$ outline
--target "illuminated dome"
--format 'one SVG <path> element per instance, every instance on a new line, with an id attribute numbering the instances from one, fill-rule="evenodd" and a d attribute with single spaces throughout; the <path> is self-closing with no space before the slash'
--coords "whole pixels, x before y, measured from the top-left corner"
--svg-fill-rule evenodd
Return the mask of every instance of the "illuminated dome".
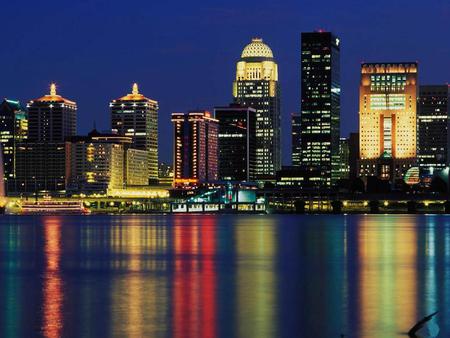
<path id="1" fill-rule="evenodd" d="M 251 43 L 246 46 L 243 51 L 241 55 L 242 58 L 263 57 L 266 58 L 273 58 L 273 54 L 271 49 L 269 46 L 265 44 L 261 38 L 253 38 Z"/>

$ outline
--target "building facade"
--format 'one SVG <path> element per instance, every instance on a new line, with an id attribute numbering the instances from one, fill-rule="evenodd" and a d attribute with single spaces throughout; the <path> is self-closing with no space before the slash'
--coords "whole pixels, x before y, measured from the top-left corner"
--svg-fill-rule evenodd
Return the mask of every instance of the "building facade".
<path id="1" fill-rule="evenodd" d="M 449 101 L 450 95 L 450 85 L 432 85 L 420 86 L 419 91 L 417 118 L 417 161 L 420 169 L 426 173 L 433 174 L 434 170 L 441 170 L 448 166 L 450 158 L 449 153 L 450 149 L 449 145 L 450 139 L 449 129 L 450 117 L 450 105 Z"/>
<path id="2" fill-rule="evenodd" d="M 291 143 L 291 156 L 292 166 L 297 167 L 301 166 L 301 113 L 292 113 L 291 116 L 291 125 L 292 131 L 291 129 L 292 134 Z"/>
<path id="3" fill-rule="evenodd" d="M 94 139 L 89 137 L 76 137 L 71 139 L 66 143 L 67 161 L 67 191 L 76 194 L 91 194 L 95 193 L 100 194 L 107 194 L 109 189 L 120 189 L 124 188 L 124 144 L 109 142 L 105 140 Z"/>
<path id="4" fill-rule="evenodd" d="M 119 134 L 132 137 L 133 141 L 132 148 L 147 151 L 148 161 L 147 167 L 148 169 L 147 177 L 150 182 L 158 181 L 158 102 L 154 100 L 147 98 L 139 92 L 138 85 L 133 83 L 132 93 L 112 101 L 110 104 L 111 114 L 111 119 L 112 131 Z"/>
<path id="5" fill-rule="evenodd" d="M 339 178 L 342 179 L 349 179 L 350 170 L 349 155 L 349 139 L 347 138 L 342 137 L 340 138 L 339 147 Z"/>
<path id="6" fill-rule="evenodd" d="M 262 39 L 254 38 L 251 43 L 245 47 L 237 64 L 236 75 L 233 85 L 233 92 L 234 102 L 256 109 L 256 170 L 255 175 L 258 180 L 263 180 L 267 178 L 274 178 L 276 171 L 281 168 L 281 135 L 280 89 L 278 79 L 278 67 L 270 47 L 265 44 Z"/>
<path id="7" fill-rule="evenodd" d="M 415 164 L 416 159 L 417 127 L 416 121 L 417 105 L 417 85 L 418 65 L 414 62 L 406 62 L 404 63 L 363 63 L 361 69 L 359 123 L 360 149 L 359 175 L 363 177 L 374 176 L 393 182 L 400 180 L 408 169 Z"/>
<path id="8" fill-rule="evenodd" d="M 13 185 L 13 181 L 16 176 L 16 159 L 17 145 L 26 140 L 28 132 L 28 115 L 26 109 L 21 105 L 19 101 L 4 99 L 0 106 L 0 141 L 3 151 L 4 175 L 6 190 L 7 191 L 14 188 L 8 185 Z"/>
<path id="9" fill-rule="evenodd" d="M 173 163 L 174 178 L 173 182 L 174 186 L 178 186 L 195 185 L 204 182 L 218 180 L 218 121 L 207 111 L 192 111 L 188 113 L 172 113 L 172 119 L 174 134 L 173 154 L 174 158 Z"/>
<path id="10" fill-rule="evenodd" d="M 240 181 L 251 181 L 255 179 L 256 159 L 256 110 L 252 108 L 247 107 L 237 104 L 233 104 L 227 107 L 215 107 L 215 117 L 218 121 L 219 125 L 218 137 L 219 167 L 219 179 L 223 180 Z"/>
<path id="11" fill-rule="evenodd" d="M 314 167 L 313 171 L 320 173 L 316 182 L 319 188 L 331 188 L 340 176 L 339 168 L 340 106 L 340 40 L 333 33 L 320 31 L 316 32 L 301 33 L 301 107 L 300 126 L 301 134 L 297 141 L 300 145 L 293 146 L 301 149 L 300 164 L 304 167 Z"/>
<path id="12" fill-rule="evenodd" d="M 65 148 L 65 140 L 76 134 L 77 108 L 76 103 L 57 94 L 55 84 L 51 84 L 49 94 L 29 102 L 27 106 L 28 110 L 28 141 L 18 144 L 16 155 L 17 162 L 16 167 L 16 178 L 14 182 L 14 191 L 22 193 L 64 194 L 66 185 Z"/>

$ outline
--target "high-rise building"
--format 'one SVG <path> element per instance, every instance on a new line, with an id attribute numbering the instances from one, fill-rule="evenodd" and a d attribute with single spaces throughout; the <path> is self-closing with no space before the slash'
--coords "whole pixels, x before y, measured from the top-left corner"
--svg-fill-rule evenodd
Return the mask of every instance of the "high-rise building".
<path id="1" fill-rule="evenodd" d="M 227 107 L 215 107 L 215 117 L 218 121 L 219 125 L 218 138 L 219 160 L 219 177 L 221 180 L 242 181 L 249 181 L 254 180 L 255 176 L 256 134 L 256 110 L 252 108 L 247 107 L 237 104 L 232 104 Z"/>
<path id="2" fill-rule="evenodd" d="M 147 170 L 147 151 L 141 150 L 131 148 L 132 144 L 132 137 L 117 134 L 101 133 L 94 129 L 86 136 L 75 136 L 67 139 L 66 144 L 66 150 L 67 158 L 66 162 L 67 172 L 67 190 L 73 193 L 107 193 L 113 190 L 118 190 L 133 186 L 139 186 L 148 185 Z"/>
<path id="3" fill-rule="evenodd" d="M 49 94 L 37 99 L 33 100 L 28 103 L 28 138 L 26 142 L 18 144 L 16 154 L 17 163 L 16 166 L 16 177 L 14 184 L 15 191 L 22 192 L 33 192 L 37 193 L 41 191 L 61 194 L 65 192 L 66 181 L 65 150 L 65 142 L 66 138 L 74 136 L 76 132 L 77 107 L 76 103 L 57 94 L 55 84 L 51 84 Z"/>
<path id="4" fill-rule="evenodd" d="M 172 113 L 172 121 L 174 128 L 174 148 L 173 153 L 174 159 L 173 163 L 174 177 L 174 186 L 195 185 L 199 183 L 210 181 L 214 181 L 218 179 L 218 121 L 207 111 L 192 111 L 188 113 Z"/>
<path id="5" fill-rule="evenodd" d="M 360 147 L 359 176 L 375 176 L 393 183 L 401 179 L 406 171 L 415 163 L 416 155 L 416 117 L 417 95 L 417 79 L 418 65 L 414 62 L 406 62 L 402 63 L 363 63 L 361 69 L 359 123 Z"/>
<path id="6" fill-rule="evenodd" d="M 73 193 L 82 193 L 86 194 L 97 193 L 106 194 L 109 189 L 120 189 L 124 188 L 125 179 L 124 170 L 124 151 L 125 153 L 124 145 L 121 140 L 117 141 L 107 135 L 103 135 L 96 133 L 91 133 L 87 136 L 76 136 L 68 139 L 66 145 L 66 150 L 67 156 L 66 160 L 67 166 L 67 190 Z M 131 142 L 131 138 L 127 141 Z"/>
<path id="7" fill-rule="evenodd" d="M 417 159 L 419 167 L 426 172 L 432 174 L 434 170 L 440 170 L 449 165 L 450 158 L 449 153 L 450 149 L 449 145 L 450 139 L 449 127 L 450 119 L 450 85 L 427 85 L 425 86 L 420 86 L 419 93 L 417 117 Z"/>
<path id="8" fill-rule="evenodd" d="M 76 103 L 56 94 L 56 84 L 51 84 L 49 94 L 37 99 L 33 100 L 28 103 L 28 141 L 35 142 L 48 142 L 52 143 L 59 142 L 64 142 L 66 138 L 76 135 L 77 121 L 77 108 Z"/>
<path id="9" fill-rule="evenodd" d="M 19 101 L 4 99 L 0 106 L 0 141 L 3 151 L 4 170 L 5 182 L 7 190 L 11 180 L 15 178 L 16 168 L 16 150 L 18 143 L 22 142 L 27 138 L 28 124 L 28 118 L 26 109 L 21 105 Z"/>
<path id="10" fill-rule="evenodd" d="M 158 180 L 158 102 L 154 100 L 150 99 L 139 93 L 138 85 L 133 83 L 132 93 L 112 101 L 110 104 L 111 112 L 111 117 L 112 131 L 122 135 L 131 136 L 133 140 L 132 148 L 148 151 L 148 178 L 152 183 Z"/>
<path id="11" fill-rule="evenodd" d="M 233 86 L 233 95 L 235 102 L 256 109 L 256 179 L 261 180 L 268 178 L 274 178 L 276 171 L 281 168 L 280 107 L 280 89 L 278 81 L 278 67 L 270 47 L 264 43 L 262 39 L 254 38 L 251 43 L 245 47 L 237 64 L 236 76 Z"/>
<path id="12" fill-rule="evenodd" d="M 299 138 L 301 151 L 301 165 L 319 173 L 316 181 L 318 188 L 330 188 L 339 178 L 339 148 L 340 126 L 340 40 L 333 33 L 320 31 L 316 32 L 301 33 L 301 109 L 300 126 L 301 134 Z"/>
<path id="13" fill-rule="evenodd" d="M 299 113 L 292 113 L 291 116 L 292 137 L 291 142 L 291 154 L 292 166 L 296 167 L 300 167 L 301 165 L 301 114 Z"/>
<path id="14" fill-rule="evenodd" d="M 348 179 L 349 177 L 350 168 L 349 161 L 349 139 L 347 138 L 342 137 L 341 139 L 340 137 L 339 150 L 339 158 L 340 156 L 339 165 L 339 169 L 340 179 Z"/>

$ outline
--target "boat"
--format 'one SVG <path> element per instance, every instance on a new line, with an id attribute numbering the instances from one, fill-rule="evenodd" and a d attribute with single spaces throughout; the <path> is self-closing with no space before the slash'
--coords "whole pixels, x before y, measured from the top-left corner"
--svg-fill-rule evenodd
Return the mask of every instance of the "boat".
<path id="1" fill-rule="evenodd" d="M 46 200 L 42 201 L 28 202 L 30 201 L 19 202 L 19 213 L 22 215 L 79 215 L 88 214 L 91 212 L 86 208 L 85 208 L 82 201 L 63 201 Z"/>

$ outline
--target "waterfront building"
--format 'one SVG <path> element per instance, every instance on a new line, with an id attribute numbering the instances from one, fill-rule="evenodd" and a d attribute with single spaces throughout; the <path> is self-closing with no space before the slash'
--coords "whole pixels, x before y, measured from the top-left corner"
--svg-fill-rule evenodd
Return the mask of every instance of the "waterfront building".
<path id="1" fill-rule="evenodd" d="M 173 173 L 173 166 L 170 164 L 164 162 L 160 162 L 159 165 L 159 184 L 164 185 L 172 185 L 173 181 L 174 174 Z"/>
<path id="2" fill-rule="evenodd" d="M 239 104 L 232 104 L 227 107 L 215 107 L 215 117 L 218 121 L 219 125 L 218 135 L 219 169 L 219 177 L 221 180 L 240 181 L 251 181 L 255 179 L 256 159 L 256 110 Z"/>
<path id="3" fill-rule="evenodd" d="M 93 193 L 102 194 L 106 194 L 109 189 L 119 189 L 124 188 L 124 148 L 123 144 L 109 141 L 105 138 L 95 138 L 91 136 L 78 136 L 69 139 L 66 145 L 67 157 L 67 188 L 68 192 L 88 195 Z"/>
<path id="4" fill-rule="evenodd" d="M 318 188 L 327 189 L 331 188 L 340 176 L 339 148 L 340 126 L 340 39 L 330 32 L 319 31 L 302 33 L 301 38 L 301 98 L 300 135 L 295 141 L 301 143 L 292 146 L 301 149 L 300 164 L 306 169 L 311 167 L 311 172 L 317 172 L 316 183 Z"/>
<path id="5" fill-rule="evenodd" d="M 132 137 L 123 135 L 107 133 L 101 133 L 94 129 L 86 136 L 77 136 L 69 138 L 66 143 L 67 161 L 67 172 L 68 190 L 72 193 L 81 193 L 90 194 L 95 193 L 106 194 L 113 190 L 123 189 L 138 186 L 144 186 L 148 185 L 147 173 L 147 152 L 143 150 L 131 148 L 133 141 Z"/>
<path id="6" fill-rule="evenodd" d="M 9 187 L 13 181 L 16 175 L 16 149 L 18 144 L 26 140 L 28 131 L 28 115 L 25 107 L 23 107 L 19 101 L 7 99 L 4 99 L 0 106 L 0 142 L 3 152 L 4 174 L 4 178 L 7 192 L 11 187 Z"/>
<path id="7" fill-rule="evenodd" d="M 361 69 L 359 123 L 360 147 L 359 175 L 363 177 L 374 176 L 392 183 L 400 181 L 405 173 L 416 162 L 416 126 L 417 86 L 418 65 L 414 62 L 403 62 L 399 63 L 363 63 Z"/>
<path id="8" fill-rule="evenodd" d="M 292 131 L 291 129 L 292 134 L 291 143 L 291 156 L 292 166 L 297 167 L 301 166 L 301 113 L 292 113 L 291 116 L 291 125 Z"/>
<path id="9" fill-rule="evenodd" d="M 272 49 L 259 38 L 254 38 L 242 51 L 241 57 L 237 63 L 235 80 L 233 83 L 233 92 L 234 102 L 256 109 L 256 163 L 255 176 L 257 180 L 273 179 L 277 170 L 281 169 L 281 137 L 280 133 L 281 125 L 280 102 L 280 88 L 278 80 L 278 67 L 273 55 Z"/>
<path id="10" fill-rule="evenodd" d="M 17 192 L 50 193 L 62 194 L 65 192 L 66 176 L 65 157 L 65 139 L 75 135 L 76 131 L 77 111 L 77 106 L 75 102 L 67 99 L 57 94 L 55 84 L 51 84 L 49 94 L 29 102 L 27 106 L 28 110 L 28 136 L 27 141 L 18 144 L 16 154 L 16 178 L 14 181 L 14 190 Z"/>
<path id="11" fill-rule="evenodd" d="M 349 177 L 350 170 L 349 159 L 349 138 L 345 138 L 341 137 L 339 143 L 339 159 L 340 157 L 339 164 L 339 178 L 342 179 L 348 179 Z"/>
<path id="12" fill-rule="evenodd" d="M 158 102 L 148 98 L 139 92 L 138 85 L 135 83 L 132 88 L 132 93 L 112 101 L 110 104 L 111 114 L 111 119 L 112 131 L 119 134 L 132 137 L 133 141 L 132 148 L 147 151 L 147 165 L 148 171 L 147 176 L 150 183 L 156 183 L 158 178 Z"/>
<path id="13" fill-rule="evenodd" d="M 174 158 L 173 162 L 174 178 L 173 182 L 174 186 L 196 185 L 203 182 L 218 180 L 218 121 L 207 111 L 192 111 L 187 113 L 172 113 L 172 120 L 174 133 L 173 154 Z"/>
<path id="14" fill-rule="evenodd" d="M 431 174 L 436 170 L 440 170 L 449 165 L 450 155 L 449 157 L 450 146 L 449 148 L 450 136 L 449 132 L 450 112 L 450 86 L 446 84 L 444 85 L 432 85 L 420 86 L 419 91 L 417 118 L 417 161 L 420 169 L 426 173 Z"/>

